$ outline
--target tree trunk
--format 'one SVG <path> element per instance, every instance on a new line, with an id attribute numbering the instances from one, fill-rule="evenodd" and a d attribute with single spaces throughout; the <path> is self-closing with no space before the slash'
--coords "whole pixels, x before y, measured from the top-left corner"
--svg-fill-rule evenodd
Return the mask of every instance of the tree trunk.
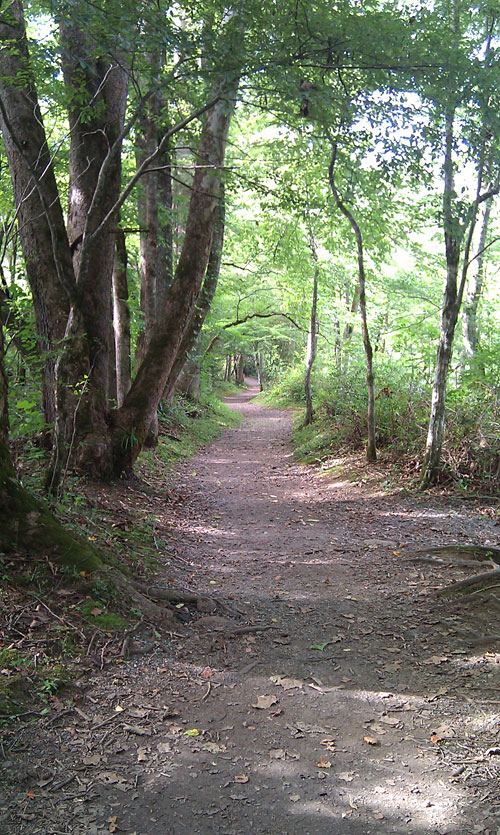
<path id="1" fill-rule="evenodd" d="M 240 351 L 237 356 L 235 363 L 235 376 L 237 385 L 244 385 L 244 357 L 242 352 Z"/>
<path id="2" fill-rule="evenodd" d="M 312 423 L 314 419 L 311 391 L 311 375 L 316 355 L 318 322 L 317 321 L 317 309 L 318 287 L 319 270 L 317 262 L 317 254 L 314 240 L 311 234 L 311 250 L 315 266 L 313 282 L 313 291 L 307 344 L 305 370 L 305 377 L 304 386 L 306 402 L 306 412 L 303 426 L 306 426 Z"/>
<path id="3" fill-rule="evenodd" d="M 372 463 L 377 461 L 375 423 L 375 403 L 373 357 L 373 351 L 369 335 L 366 304 L 366 287 L 364 257 L 362 234 L 359 226 L 353 215 L 343 202 L 337 190 L 334 177 L 337 149 L 334 144 L 329 170 L 329 177 L 331 189 L 337 206 L 348 220 L 355 235 L 357 245 L 358 263 L 359 303 L 361 318 L 361 326 L 366 365 L 367 399 L 367 427 L 368 431 L 367 450 L 367 460 Z"/>
<path id="4" fill-rule="evenodd" d="M 88 391 L 89 409 L 94 412 L 100 411 L 104 402 L 107 409 L 110 337 L 112 276 L 115 250 L 115 230 L 110 223 L 100 236 L 99 243 L 87 251 L 85 261 L 81 258 L 85 235 L 97 228 L 118 200 L 121 187 L 121 167 L 120 148 L 115 145 L 123 130 L 128 86 L 128 77 L 120 62 L 94 58 L 94 45 L 88 41 L 88 33 L 65 22 L 60 29 L 64 79 L 69 105 L 68 109 L 71 139 L 69 161 L 68 234 L 73 250 L 73 258 L 79 293 L 79 305 L 86 338 L 88 354 L 83 363 L 88 366 Z M 113 158 L 107 169 L 105 191 L 96 202 L 98 181 L 106 159 L 110 163 L 109 154 L 114 145 Z M 80 419 L 85 414 L 81 408 Z M 81 117 L 85 107 L 85 118 Z"/>
<path id="5" fill-rule="evenodd" d="M 124 232 L 119 228 L 116 233 L 116 246 L 115 259 L 112 279 L 113 287 L 113 321 L 115 345 L 116 380 L 116 392 L 117 408 L 121 406 L 131 386 L 130 327 L 130 315 L 127 272 L 127 265 L 128 259 Z"/>
<path id="6" fill-rule="evenodd" d="M 479 236 L 477 245 L 476 264 L 474 272 L 470 279 L 464 308 L 463 321 L 463 337 L 465 354 L 469 361 L 474 359 L 476 355 L 479 336 L 477 317 L 479 303 L 483 289 L 486 245 L 493 198 L 489 198 L 483 205 Z"/>
<path id="7" fill-rule="evenodd" d="M 40 555 L 65 565 L 70 565 L 79 570 L 91 571 L 100 567 L 101 562 L 91 547 L 89 543 L 63 528 L 45 505 L 26 491 L 18 481 L 8 448 L 8 433 L 9 429 L 7 395 L 7 378 L 5 373 L 4 358 L 3 327 L 0 319 L 0 552 L 7 553 L 20 550 L 31 555 Z"/>
<path id="8" fill-rule="evenodd" d="M 459 244 L 455 242 L 454 247 L 450 241 L 447 246 L 447 254 L 448 258 L 445 297 L 441 315 L 441 326 L 434 378 L 431 409 L 426 446 L 426 453 L 423 464 L 422 488 L 436 483 L 439 477 L 441 453 L 445 426 L 445 406 L 448 372 L 452 354 L 453 341 L 455 328 L 458 316 L 456 293 L 457 286 L 458 264 L 460 255 Z"/>
<path id="9" fill-rule="evenodd" d="M 457 199 L 455 188 L 455 163 L 453 158 L 455 143 L 455 121 L 457 102 L 455 79 L 451 74 L 448 79 L 448 102 L 445 108 L 445 150 L 443 170 L 444 176 L 442 211 L 447 271 L 441 319 L 441 333 L 438 347 L 426 448 L 422 469 L 421 485 L 424 489 L 436 483 L 439 477 L 441 453 L 445 427 L 445 404 L 448 370 L 451 359 L 455 329 L 462 302 L 466 281 L 472 243 L 478 215 L 479 206 L 498 190 L 499 182 L 490 191 L 489 195 L 481 195 L 487 145 L 489 141 L 488 132 L 483 128 L 477 163 L 475 200 L 463 218 L 464 206 Z M 458 42 L 460 34 L 459 4 L 453 0 L 453 32 Z M 458 280 L 461 248 L 466 239 L 463 256 L 460 284 Z M 488 55 L 491 45 L 491 32 L 484 52 Z"/>
<path id="10" fill-rule="evenodd" d="M 222 181 L 219 188 L 221 192 L 216 212 L 215 221 L 210 253 L 205 276 L 200 294 L 190 325 L 186 330 L 176 356 L 174 364 L 170 373 L 164 396 L 168 399 L 172 396 L 175 386 L 189 356 L 197 343 L 203 324 L 210 309 L 217 287 L 220 271 L 224 240 L 225 224 L 225 207 L 224 184 Z M 201 368 L 201 357 L 200 362 L 195 364 L 192 369 L 197 375 Z"/>
<path id="11" fill-rule="evenodd" d="M 53 425 L 55 418 L 55 354 L 64 335 L 69 312 L 69 300 L 75 284 L 67 236 L 49 149 L 47 143 L 28 51 L 22 3 L 14 0 L 0 17 L 0 37 L 2 44 L 0 55 L 0 124 L 12 181 L 21 243 L 34 306 L 39 351 L 42 358 L 42 383 L 44 416 L 47 423 Z"/>
<path id="12" fill-rule="evenodd" d="M 184 241 L 174 278 L 143 359 L 129 393 L 120 409 L 112 417 L 112 434 L 106 462 L 102 460 L 97 464 L 100 475 L 130 471 L 144 443 L 148 427 L 166 387 L 184 337 L 191 327 L 211 251 L 212 239 L 220 196 L 220 169 L 223 163 L 228 131 L 238 82 L 235 78 L 228 88 L 227 82 L 221 86 L 221 97 L 209 112 L 200 141 Z M 88 448 L 87 460 L 91 465 L 94 460 L 92 443 Z M 99 444 L 98 438 L 93 442 Z"/>
<path id="13" fill-rule="evenodd" d="M 264 390 L 263 379 L 263 357 L 262 353 L 259 349 L 259 343 L 255 341 L 255 362 L 258 382 L 259 386 L 259 390 L 262 392 Z"/>

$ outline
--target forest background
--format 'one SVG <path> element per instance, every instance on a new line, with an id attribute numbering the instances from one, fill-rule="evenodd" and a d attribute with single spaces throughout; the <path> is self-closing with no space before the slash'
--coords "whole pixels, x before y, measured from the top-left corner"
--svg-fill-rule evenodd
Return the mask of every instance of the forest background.
<path id="1" fill-rule="evenodd" d="M 500 189 L 499 54 L 497 4 L 461 2 L 411 3 L 179 3 L 173 4 L 23 3 L 2 2 L 0 18 L 1 235 L 0 512 L 2 550 L 27 547 L 68 551 L 64 532 L 39 498 L 41 465 L 45 466 L 44 489 L 56 503 L 76 476 L 108 480 L 130 475 L 144 447 L 156 445 L 159 431 L 185 416 L 206 413 L 216 381 L 254 373 L 279 402 L 306 405 L 296 437 L 299 452 L 312 460 L 327 459 L 343 448 L 365 449 L 370 462 L 381 453 L 423 487 L 454 481 L 461 489 L 497 493 L 500 474 L 498 347 L 498 218 L 495 201 Z M 15 476 L 18 465 L 30 491 Z"/>

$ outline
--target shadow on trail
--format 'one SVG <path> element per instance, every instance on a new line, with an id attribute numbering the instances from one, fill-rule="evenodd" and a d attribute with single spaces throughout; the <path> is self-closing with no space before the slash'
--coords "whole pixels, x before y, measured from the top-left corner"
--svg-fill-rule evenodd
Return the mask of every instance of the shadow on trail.
<path id="1" fill-rule="evenodd" d="M 476 793 L 490 785 L 487 771 L 477 770 L 471 786 L 452 778 L 465 737 L 492 734 L 496 707 L 472 709 L 470 695 L 479 695 L 487 681 L 498 686 L 496 661 L 489 663 L 473 653 L 433 593 L 439 584 L 435 568 L 426 572 L 404 559 L 405 553 L 435 539 L 437 543 L 477 530 L 468 515 L 444 505 L 368 494 L 346 482 L 322 482 L 316 473 L 293 463 L 288 443 L 289 423 L 287 415 L 254 404 L 255 388 L 228 399 L 247 419 L 188 465 L 195 468 L 196 480 L 191 485 L 196 510 L 181 527 L 188 551 L 198 560 L 209 591 L 235 607 L 244 623 L 265 625 L 269 631 L 231 639 L 209 627 L 186 645 L 182 662 L 195 678 L 207 664 L 213 677 L 205 699 L 189 701 L 189 722 L 203 729 L 203 742 L 180 740 L 171 770 L 154 803 L 171 810 L 177 831 L 244 833 L 468 833 L 483 813 L 471 804 Z M 493 810 L 491 824 L 499 824 Z"/>

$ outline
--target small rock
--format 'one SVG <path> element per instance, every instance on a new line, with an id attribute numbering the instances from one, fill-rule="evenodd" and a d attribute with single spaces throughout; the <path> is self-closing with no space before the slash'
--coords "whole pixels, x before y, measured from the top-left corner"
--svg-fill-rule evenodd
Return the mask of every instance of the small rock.
<path id="1" fill-rule="evenodd" d="M 196 606 L 197 606 L 197 610 L 201 613 L 208 614 L 213 612 L 217 610 L 217 605 L 215 601 L 209 598 L 198 598 Z"/>
<path id="2" fill-rule="evenodd" d="M 231 621 L 227 618 L 214 615 L 208 615 L 198 619 L 194 625 L 198 630 L 218 631 L 222 631 L 231 627 L 232 625 Z"/>

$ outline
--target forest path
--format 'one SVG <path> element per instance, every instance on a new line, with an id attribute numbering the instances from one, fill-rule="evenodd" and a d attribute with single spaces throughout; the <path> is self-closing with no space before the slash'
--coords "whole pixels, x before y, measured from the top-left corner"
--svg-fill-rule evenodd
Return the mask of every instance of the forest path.
<path id="1" fill-rule="evenodd" d="M 205 615 L 188 625 L 184 634 L 99 675 L 80 703 L 82 730 L 59 725 L 58 736 L 45 740 L 47 756 L 64 765 L 64 774 L 79 778 L 51 797 L 37 821 L 19 825 L 15 832 L 120 833 L 225 833 L 233 835 L 413 833 L 497 833 L 500 822 L 499 758 L 486 752 L 495 745 L 500 724 L 498 693 L 500 656 L 472 649 L 467 633 L 470 610 L 437 600 L 435 590 L 461 574 L 457 567 L 438 567 L 410 560 L 419 548 L 453 542 L 494 543 L 496 530 L 490 520 L 462 506 L 434 497 L 403 497 L 360 483 L 354 484 L 293 463 L 289 445 L 290 415 L 255 404 L 253 388 L 229 400 L 244 416 L 244 422 L 178 469 L 177 484 L 190 498 L 171 527 L 185 561 L 186 580 L 234 608 L 230 614 Z M 271 628 L 261 632 L 234 631 L 261 624 Z"/>

